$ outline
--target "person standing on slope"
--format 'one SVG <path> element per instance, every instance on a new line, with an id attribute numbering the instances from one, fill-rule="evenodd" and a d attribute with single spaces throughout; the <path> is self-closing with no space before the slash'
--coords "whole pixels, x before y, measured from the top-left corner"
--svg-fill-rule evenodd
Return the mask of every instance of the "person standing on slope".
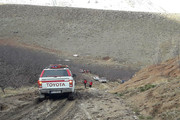
<path id="1" fill-rule="evenodd" d="M 85 79 L 84 79 L 84 85 L 86 89 L 87 80 Z"/>
<path id="2" fill-rule="evenodd" d="M 92 80 L 89 82 L 89 87 L 91 88 L 93 83 Z"/>

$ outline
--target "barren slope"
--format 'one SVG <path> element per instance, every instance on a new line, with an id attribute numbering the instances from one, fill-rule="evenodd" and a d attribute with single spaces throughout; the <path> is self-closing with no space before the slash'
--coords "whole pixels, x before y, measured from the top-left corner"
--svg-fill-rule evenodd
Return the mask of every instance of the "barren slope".
<path id="1" fill-rule="evenodd" d="M 51 48 L 72 53 L 77 53 L 81 55 L 102 56 L 109 56 L 117 59 L 118 61 L 126 63 L 150 64 L 151 63 L 156 62 L 160 59 L 164 60 L 165 59 L 170 58 L 174 55 L 174 51 L 176 51 L 176 47 L 175 47 L 180 36 L 180 24 L 164 17 L 159 14 L 147 13 L 124 12 L 118 11 L 106 11 L 96 10 L 80 9 L 72 8 L 50 7 L 29 6 L 7 5 L 0 5 L 0 39 L 6 38 L 16 40 L 23 42 L 43 46 L 41 47 Z"/>

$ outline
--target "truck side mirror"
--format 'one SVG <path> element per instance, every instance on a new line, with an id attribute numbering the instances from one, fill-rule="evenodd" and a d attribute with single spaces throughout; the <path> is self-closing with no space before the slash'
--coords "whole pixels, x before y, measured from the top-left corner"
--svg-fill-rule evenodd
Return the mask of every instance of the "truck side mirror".
<path id="1" fill-rule="evenodd" d="M 71 76 L 75 78 L 76 76 L 76 74 L 74 74 Z"/>

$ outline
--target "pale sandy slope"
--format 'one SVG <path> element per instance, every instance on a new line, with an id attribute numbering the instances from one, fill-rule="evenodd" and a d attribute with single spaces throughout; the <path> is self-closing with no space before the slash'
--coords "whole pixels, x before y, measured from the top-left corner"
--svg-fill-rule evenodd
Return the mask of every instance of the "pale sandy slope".
<path id="1" fill-rule="evenodd" d="M 178 4 L 180 3 L 178 0 L 165 0 L 167 1 L 161 0 L 37 0 L 39 1 L 35 0 L 0 0 L 0 3 L 9 4 L 22 4 L 33 5 L 52 6 L 70 7 L 87 8 L 97 9 L 112 10 L 129 11 L 154 12 L 179 13 L 180 11 Z"/>

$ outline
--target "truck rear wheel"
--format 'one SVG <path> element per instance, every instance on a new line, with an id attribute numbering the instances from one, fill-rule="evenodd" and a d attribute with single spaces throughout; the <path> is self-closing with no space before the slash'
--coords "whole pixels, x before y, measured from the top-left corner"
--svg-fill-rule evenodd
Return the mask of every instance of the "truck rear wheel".
<path id="1" fill-rule="evenodd" d="M 43 94 L 39 93 L 39 101 L 43 101 L 46 97 L 46 94 Z"/>
<path id="2" fill-rule="evenodd" d="M 68 98 L 68 100 L 74 100 L 76 96 L 75 92 L 71 92 L 73 93 L 69 93 Z"/>

